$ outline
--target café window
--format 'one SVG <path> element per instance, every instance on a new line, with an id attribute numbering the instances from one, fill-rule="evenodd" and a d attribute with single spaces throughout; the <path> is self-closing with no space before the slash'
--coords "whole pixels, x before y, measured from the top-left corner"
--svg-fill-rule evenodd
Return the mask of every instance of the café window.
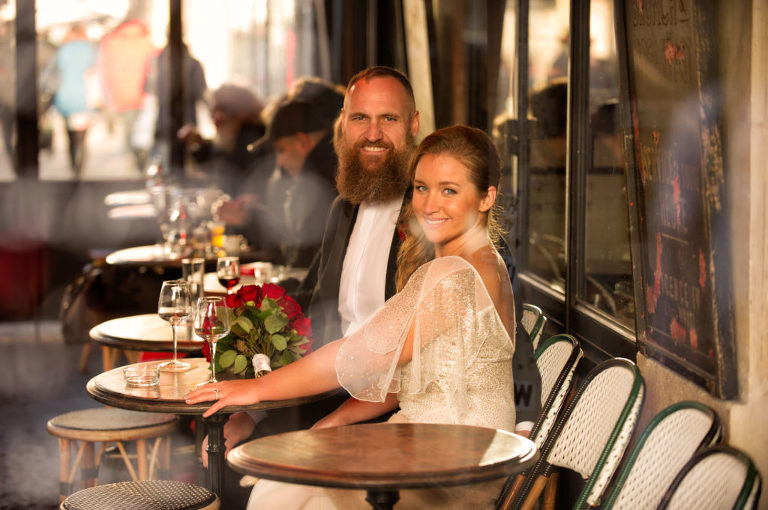
<path id="1" fill-rule="evenodd" d="M 18 108 L 37 112 L 37 177 L 43 181 L 141 179 L 152 158 L 164 149 L 161 130 L 164 119 L 163 81 L 167 65 L 163 50 L 168 47 L 169 17 L 177 4 L 182 28 L 185 98 L 184 121 L 195 125 L 203 137 L 211 139 L 217 135 L 211 112 L 212 93 L 225 83 L 249 89 L 263 105 L 285 93 L 297 78 L 307 75 L 328 75 L 327 45 L 318 44 L 318 4 L 309 0 L 224 0 L 214 3 L 201 0 L 125 0 L 105 2 L 97 0 L 36 0 L 31 18 L 16 12 L 17 2 L 0 2 L 0 68 L 4 86 L 1 98 L 3 141 L 0 151 L 0 180 L 11 181 L 18 177 L 13 160 L 19 139 L 29 145 L 28 127 L 14 125 Z M 17 104 L 16 89 L 18 48 L 34 48 L 37 69 L 26 70 L 37 77 L 37 99 L 28 104 Z M 16 24 L 25 24 L 32 37 L 17 41 Z"/>
<path id="2" fill-rule="evenodd" d="M 630 251 L 626 171 L 618 109 L 619 77 L 613 7 L 611 0 L 591 0 L 587 5 L 577 2 L 534 0 L 527 2 L 508 1 L 504 19 L 497 105 L 496 130 L 503 142 L 511 198 L 508 230 L 520 269 L 521 281 L 520 299 L 542 306 L 557 328 L 571 333 L 590 343 L 599 356 L 614 355 L 634 356 L 634 300 Z"/>

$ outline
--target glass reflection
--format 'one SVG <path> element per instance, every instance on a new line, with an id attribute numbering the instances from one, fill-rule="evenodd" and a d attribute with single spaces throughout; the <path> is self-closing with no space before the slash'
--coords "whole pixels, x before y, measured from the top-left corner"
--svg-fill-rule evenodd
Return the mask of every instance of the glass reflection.
<path id="1" fill-rule="evenodd" d="M 610 315 L 631 328 L 634 323 L 634 308 L 629 239 L 627 190 L 620 120 L 618 114 L 618 67 L 614 36 L 612 3 L 604 0 L 593 0 L 591 4 L 590 85 L 590 130 L 592 134 L 592 163 L 587 175 L 586 206 L 585 272 L 586 282 L 582 299 L 587 303 Z"/>

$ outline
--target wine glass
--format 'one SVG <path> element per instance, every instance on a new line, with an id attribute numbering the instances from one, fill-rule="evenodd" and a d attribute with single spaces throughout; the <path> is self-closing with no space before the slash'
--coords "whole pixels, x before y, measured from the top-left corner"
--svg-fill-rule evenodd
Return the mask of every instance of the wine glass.
<path id="1" fill-rule="evenodd" d="M 230 312 L 226 306 L 224 298 L 220 297 L 205 297 L 198 299 L 194 313 L 194 329 L 196 334 L 209 342 L 211 355 L 211 375 L 209 380 L 197 385 L 199 387 L 209 383 L 214 383 L 218 382 L 215 376 L 215 360 L 216 342 L 228 334 L 230 330 Z"/>
<path id="2" fill-rule="evenodd" d="M 158 302 L 158 315 L 163 319 L 171 323 L 173 335 L 173 357 L 172 361 L 162 363 L 158 366 L 160 370 L 174 372 L 179 372 L 189 370 L 192 366 L 187 363 L 178 361 L 177 356 L 177 343 L 176 326 L 180 323 L 192 313 L 192 303 L 188 281 L 179 279 L 175 280 L 163 281 Z"/>
<path id="3" fill-rule="evenodd" d="M 217 264 L 217 277 L 219 282 L 226 290 L 229 295 L 231 290 L 240 282 L 240 269 L 239 258 L 235 256 L 218 257 Z"/>

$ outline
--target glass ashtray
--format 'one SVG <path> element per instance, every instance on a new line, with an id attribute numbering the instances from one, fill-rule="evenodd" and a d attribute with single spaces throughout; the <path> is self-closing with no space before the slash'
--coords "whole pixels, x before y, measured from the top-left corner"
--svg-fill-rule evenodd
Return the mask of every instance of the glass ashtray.
<path id="1" fill-rule="evenodd" d="M 136 387 L 149 387 L 158 385 L 159 379 L 159 370 L 157 364 L 152 364 L 148 365 L 133 365 L 126 367 L 123 371 L 125 380 L 127 386 Z"/>

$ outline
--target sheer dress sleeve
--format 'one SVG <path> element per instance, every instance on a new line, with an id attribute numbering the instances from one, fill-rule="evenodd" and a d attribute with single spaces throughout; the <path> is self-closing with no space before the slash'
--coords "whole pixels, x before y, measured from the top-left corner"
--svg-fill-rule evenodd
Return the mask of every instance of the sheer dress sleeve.
<path id="1" fill-rule="evenodd" d="M 442 373 L 441 381 L 449 381 L 455 387 L 447 389 L 459 399 L 466 398 L 465 371 L 481 350 L 484 341 L 478 333 L 480 312 L 494 306 L 479 276 L 472 266 L 461 257 L 439 257 L 422 266 L 412 275 L 405 288 L 393 297 L 354 333 L 345 340 L 336 358 L 335 366 L 339 382 L 352 396 L 360 400 L 382 402 L 389 392 L 420 393 Z M 398 366 L 404 342 L 413 323 L 414 327 L 413 352 L 411 361 Z"/>

